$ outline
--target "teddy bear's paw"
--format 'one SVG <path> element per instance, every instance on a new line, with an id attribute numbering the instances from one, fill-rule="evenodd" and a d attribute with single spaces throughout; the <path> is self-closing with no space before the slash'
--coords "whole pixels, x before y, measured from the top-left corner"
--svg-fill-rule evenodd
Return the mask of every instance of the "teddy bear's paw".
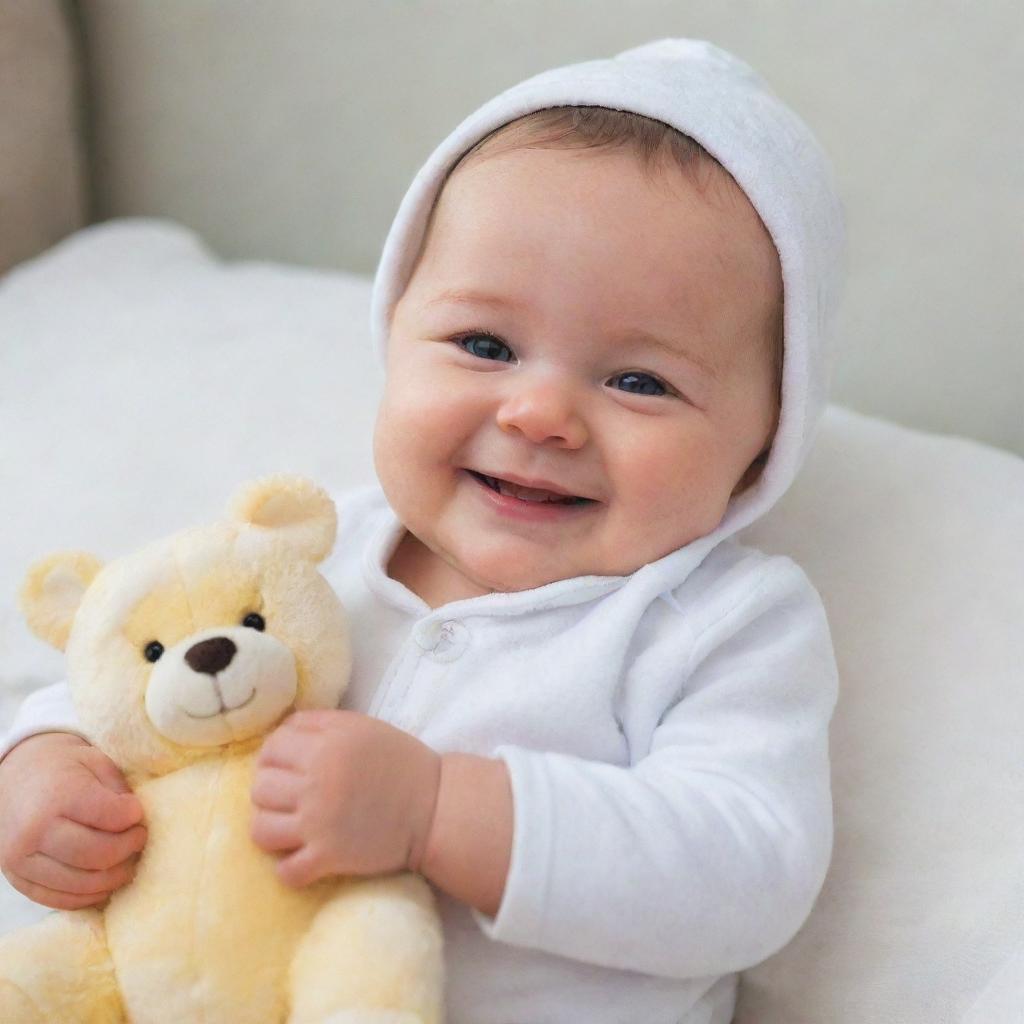
<path id="1" fill-rule="evenodd" d="M 380 1009 L 356 1009 L 336 1012 L 325 1018 L 320 1024 L 424 1024 L 422 1017 L 414 1012 Z"/>

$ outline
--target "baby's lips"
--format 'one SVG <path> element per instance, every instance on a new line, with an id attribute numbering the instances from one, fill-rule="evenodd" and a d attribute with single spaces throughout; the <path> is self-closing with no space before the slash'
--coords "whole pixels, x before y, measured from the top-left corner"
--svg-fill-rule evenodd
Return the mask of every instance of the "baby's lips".
<path id="1" fill-rule="evenodd" d="M 478 470 L 467 467 L 468 471 L 474 475 L 492 480 L 501 481 L 516 487 L 537 492 L 546 492 L 564 498 L 574 498 L 592 502 L 599 501 L 593 495 L 591 488 L 581 489 L 576 489 L 571 486 L 564 486 L 549 479 L 543 478 L 532 479 L 527 476 L 506 472 L 500 473 Z"/>

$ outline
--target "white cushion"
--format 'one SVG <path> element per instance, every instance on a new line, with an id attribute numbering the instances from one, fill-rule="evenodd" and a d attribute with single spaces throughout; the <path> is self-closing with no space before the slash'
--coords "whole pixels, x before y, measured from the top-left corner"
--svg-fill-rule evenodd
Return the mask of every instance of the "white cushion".
<path id="1" fill-rule="evenodd" d="M 218 516 L 236 484 L 266 472 L 297 471 L 333 487 L 372 479 L 370 434 L 382 377 L 368 339 L 369 283 L 365 277 L 254 263 L 220 264 L 191 232 L 167 221 L 127 219 L 86 228 L 0 279 L 0 446 L 0 518 L 6 533 L 0 554 L 0 682 L 40 682 L 60 676 L 62 657 L 31 638 L 12 599 L 29 563 L 54 549 L 83 548 L 106 560 L 181 527 Z"/>
<path id="2" fill-rule="evenodd" d="M 974 1003 L 996 998 L 989 982 L 1014 996 L 1018 1013 L 1024 1012 L 1024 778 L 1021 768 L 1024 719 L 1024 460 L 970 441 L 924 434 L 832 407 L 805 470 L 781 504 L 743 537 L 764 550 L 789 554 L 803 565 L 825 599 L 840 671 L 840 697 L 831 732 L 836 836 L 832 866 L 813 916 L 785 950 L 744 974 L 736 1024 L 862 1024 L 879 1021 L 913 1024 L 1011 1024 L 1024 1016 L 962 1017 Z"/>
<path id="3" fill-rule="evenodd" d="M 830 406 L 808 465 L 780 506 L 742 538 L 767 550 L 792 554 L 807 570 L 826 602 L 841 670 L 841 693 L 832 732 L 836 823 L 835 856 L 821 898 L 803 930 L 784 950 L 742 976 L 737 1024 L 857 1024 L 882 1020 L 916 1024 L 979 1024 L 1012 1019 L 998 1008 L 1024 1005 L 1024 773 L 1020 771 L 1024 600 L 1024 461 L 968 441 L 927 435 Z M 371 479 L 370 435 L 381 379 L 368 336 L 369 278 L 259 263 L 221 264 L 187 230 L 165 221 L 123 220 L 87 228 L 0 281 L 0 446 L 0 518 L 8 532 L 0 551 L 0 695 L 0 727 L 25 688 L 61 677 L 61 658 L 28 635 L 12 596 L 31 560 L 56 548 L 82 547 L 107 559 L 167 532 L 217 514 L 236 483 L 268 471 L 299 471 L 335 488 Z M 0 932 L 40 913 L 6 887 L 0 893 Z"/>

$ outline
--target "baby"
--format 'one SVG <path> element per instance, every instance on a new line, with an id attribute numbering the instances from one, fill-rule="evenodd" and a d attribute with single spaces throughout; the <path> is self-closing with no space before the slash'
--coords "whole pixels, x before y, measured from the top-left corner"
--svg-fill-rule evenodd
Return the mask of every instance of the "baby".
<path id="1" fill-rule="evenodd" d="M 833 844 L 827 734 L 838 686 L 826 618 L 816 591 L 794 562 L 740 545 L 732 535 L 765 513 L 787 489 L 809 447 L 826 390 L 825 340 L 841 280 L 842 218 L 824 159 L 808 131 L 747 66 L 707 43 L 665 39 L 604 60 L 548 71 L 503 93 L 466 119 L 433 153 L 410 187 L 389 234 L 375 281 L 372 322 L 388 372 L 373 445 L 380 484 L 338 497 L 342 541 L 322 569 L 353 617 L 354 671 L 343 710 L 294 713 L 265 741 L 253 787 L 252 839 L 277 857 L 282 881 L 299 887 L 327 875 L 419 870 L 435 887 L 444 924 L 449 1024 L 558 1021 L 727 1024 L 733 1014 L 737 973 L 779 950 L 804 923 L 824 880 Z M 14 887 L 44 905 L 71 908 L 99 903 L 130 878 L 147 836 L 139 805 L 114 766 L 80 736 L 63 683 L 29 698 L 0 750 L 0 864 Z"/>

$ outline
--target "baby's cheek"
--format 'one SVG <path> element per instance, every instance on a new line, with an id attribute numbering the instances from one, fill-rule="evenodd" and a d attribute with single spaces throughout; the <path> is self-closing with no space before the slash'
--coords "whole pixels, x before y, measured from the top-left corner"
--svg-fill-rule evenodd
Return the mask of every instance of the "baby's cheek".
<path id="1" fill-rule="evenodd" d="M 649 441 L 638 446 L 633 457 L 624 462 L 615 486 L 618 531 L 625 545 L 627 538 L 632 537 L 636 546 L 642 548 L 643 561 L 659 557 L 713 530 L 717 525 L 729 489 L 724 488 L 722 467 L 717 464 L 712 449 L 695 450 L 680 443 Z"/>
<path id="2" fill-rule="evenodd" d="M 658 432 L 652 431 L 623 445 L 617 456 L 613 470 L 614 475 L 613 484 L 616 494 L 625 499 L 635 515 L 646 505 L 656 509 L 666 504 L 677 504 L 680 495 L 688 490 L 692 469 L 680 444 L 660 436 Z"/>
<path id="3" fill-rule="evenodd" d="M 439 410 L 421 393 L 424 389 L 408 389 L 403 392 L 396 391 L 384 396 L 375 429 L 375 444 L 382 452 L 397 457 L 408 458 L 411 449 L 428 445 L 436 431 L 441 428 Z"/>

